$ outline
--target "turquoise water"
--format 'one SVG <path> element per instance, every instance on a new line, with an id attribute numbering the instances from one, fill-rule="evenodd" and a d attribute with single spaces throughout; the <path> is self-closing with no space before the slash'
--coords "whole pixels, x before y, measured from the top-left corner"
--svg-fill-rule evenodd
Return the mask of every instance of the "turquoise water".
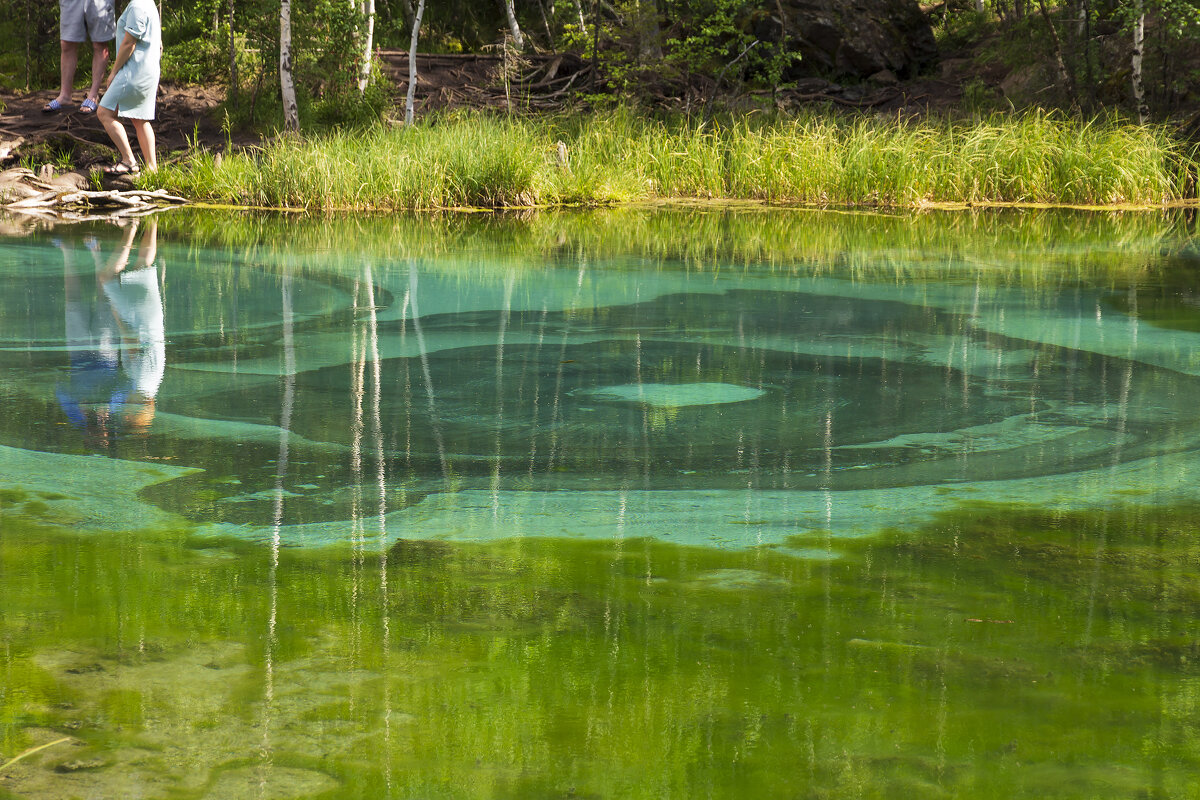
<path id="1" fill-rule="evenodd" d="M 1200 479 L 1200 305 L 1191 301 L 1199 256 L 1188 216 L 1017 215 L 892 217 L 757 209 L 629 211 L 523 218 L 279 219 L 182 214 L 124 229 L 97 223 L 25 231 L 0 240 L 0 797 L 1193 797 L 1200 791 L 1197 729 Z"/>

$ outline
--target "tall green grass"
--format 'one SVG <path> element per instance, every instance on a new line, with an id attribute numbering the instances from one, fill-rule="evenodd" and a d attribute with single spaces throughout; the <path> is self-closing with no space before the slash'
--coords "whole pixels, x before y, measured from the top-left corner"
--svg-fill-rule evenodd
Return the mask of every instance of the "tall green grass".
<path id="1" fill-rule="evenodd" d="M 199 200 L 268 207 L 377 210 L 619 203 L 660 198 L 730 198 L 792 203 L 910 207 L 930 203 L 1158 204 L 1195 197 L 1200 154 L 1159 126 L 1135 126 L 1112 120 L 1083 121 L 1051 114 L 998 115 L 969 121 L 925 120 L 815 114 L 784 118 L 744 117 L 717 121 L 657 120 L 626 112 L 530 119 L 469 113 L 440 116 L 408 129 L 379 128 L 273 141 L 253 151 L 219 157 L 201 151 L 145 180 Z M 567 163 L 559 157 L 558 141 L 567 145 Z"/>

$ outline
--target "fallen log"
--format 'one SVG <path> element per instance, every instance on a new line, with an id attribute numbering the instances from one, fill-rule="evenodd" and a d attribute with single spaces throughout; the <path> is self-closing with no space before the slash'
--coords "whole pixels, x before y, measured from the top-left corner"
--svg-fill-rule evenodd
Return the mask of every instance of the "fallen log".
<path id="1" fill-rule="evenodd" d="M 17 212 L 30 211 L 44 212 L 48 210 L 86 212 L 95 210 L 125 212 L 152 211 L 163 207 L 182 205 L 188 202 L 185 198 L 170 194 L 165 190 L 147 190 L 143 189 L 90 191 L 65 188 L 55 188 L 36 195 L 8 203 L 3 207 Z"/>

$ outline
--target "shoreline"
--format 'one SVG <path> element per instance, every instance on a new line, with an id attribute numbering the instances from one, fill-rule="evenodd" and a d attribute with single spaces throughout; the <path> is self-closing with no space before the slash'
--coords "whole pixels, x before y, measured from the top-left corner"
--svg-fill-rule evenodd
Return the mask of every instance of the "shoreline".
<path id="1" fill-rule="evenodd" d="M 298 207 L 227 204 L 202 201 L 188 201 L 187 208 L 211 211 L 274 213 L 293 215 L 333 215 L 360 214 L 372 216 L 402 214 L 497 214 L 536 212 L 587 211 L 614 209 L 693 209 L 797 211 L 867 215 L 877 214 L 891 216 L 900 213 L 931 211 L 940 212 L 1026 210 L 1053 211 L 1076 211 L 1102 213 L 1152 213 L 1195 209 L 1200 211 L 1200 198 L 1181 199 L 1160 204 L 1083 204 L 1007 201 L 925 201 L 910 205 L 865 204 L 861 205 L 827 205 L 799 202 L 779 202 L 742 198 L 703 198 L 669 197 L 597 204 L 552 204 L 494 207 L 472 206 L 453 206 L 404 209 L 389 209 L 366 207 L 336 207 L 308 209 Z"/>

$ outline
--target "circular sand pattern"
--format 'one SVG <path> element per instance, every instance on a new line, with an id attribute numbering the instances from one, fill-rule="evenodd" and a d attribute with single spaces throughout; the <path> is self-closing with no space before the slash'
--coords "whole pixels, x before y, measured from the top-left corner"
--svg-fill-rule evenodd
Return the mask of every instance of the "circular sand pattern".
<path id="1" fill-rule="evenodd" d="M 287 396 L 282 382 L 221 389 L 196 398 L 191 412 L 277 426 L 286 399 L 292 433 L 327 449 L 309 454 L 297 446 L 291 453 L 289 485 L 354 485 L 353 449 L 377 423 L 387 479 L 413 497 L 446 490 L 681 489 L 871 489 L 1025 478 L 1090 470 L 1195 444 L 1186 399 L 1200 394 L 1200 378 L 1092 352 L 978 333 L 965 317 L 901 302 L 761 291 L 740 291 L 717 295 L 674 295 L 635 305 L 600 309 L 585 332 L 567 314 L 475 312 L 425 318 L 421 333 L 426 337 L 492 330 L 507 343 L 462 347 L 379 361 L 380 396 L 352 414 L 357 366 L 341 365 L 300 372 Z M 243 497 L 274 486 L 277 445 L 242 441 L 221 454 L 219 444 L 205 452 L 240 460 Z M 314 491 L 312 499 L 289 498 L 289 507 L 310 521 L 346 512 L 343 499 Z M 221 503 L 231 518 L 263 517 L 271 506 L 263 503 Z M 416 337 L 411 321 L 381 326 L 380 335 Z"/>

